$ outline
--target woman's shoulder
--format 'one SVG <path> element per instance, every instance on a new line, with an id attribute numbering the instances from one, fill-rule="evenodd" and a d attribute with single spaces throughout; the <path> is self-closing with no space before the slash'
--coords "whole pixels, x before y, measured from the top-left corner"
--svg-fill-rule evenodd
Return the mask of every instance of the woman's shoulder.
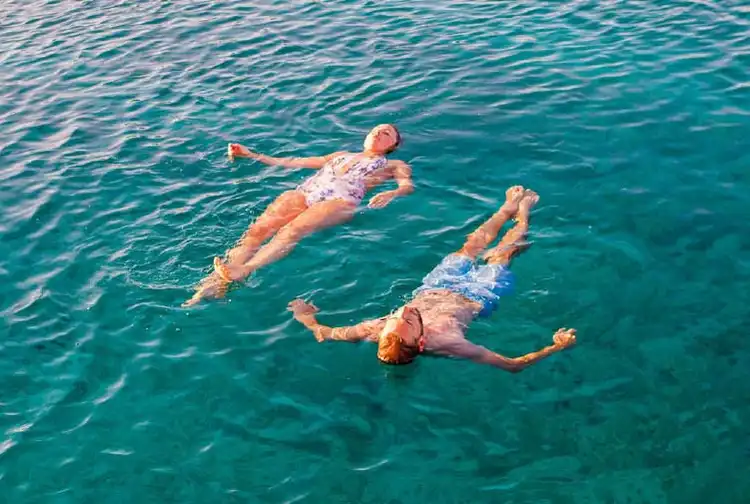
<path id="1" fill-rule="evenodd" d="M 329 162 L 336 163 L 340 163 L 345 160 L 350 158 L 354 154 L 347 151 L 338 151 L 329 155 L 328 158 Z"/>

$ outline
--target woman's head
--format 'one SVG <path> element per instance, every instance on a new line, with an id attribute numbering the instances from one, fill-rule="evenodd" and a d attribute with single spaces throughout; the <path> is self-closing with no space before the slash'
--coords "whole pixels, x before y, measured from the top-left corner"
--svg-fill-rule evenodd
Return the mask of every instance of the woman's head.
<path id="1" fill-rule="evenodd" d="M 413 361 L 416 356 L 424 350 L 425 342 L 423 321 L 419 310 L 407 305 L 398 310 L 388 318 L 379 336 L 377 358 L 383 362 L 390 364 L 407 364 Z"/>
<path id="2" fill-rule="evenodd" d="M 370 151 L 381 154 L 388 154 L 396 150 L 401 145 L 401 136 L 397 128 L 390 124 L 383 124 L 377 126 L 371 130 L 365 139 L 364 144 L 364 149 Z"/>

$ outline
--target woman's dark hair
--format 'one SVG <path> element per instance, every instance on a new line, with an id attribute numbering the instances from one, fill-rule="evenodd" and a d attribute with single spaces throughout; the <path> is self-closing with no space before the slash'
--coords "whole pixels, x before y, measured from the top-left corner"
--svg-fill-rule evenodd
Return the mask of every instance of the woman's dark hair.
<path id="1" fill-rule="evenodd" d="M 395 125 L 391 124 L 389 125 L 392 127 L 396 134 L 396 141 L 392 147 L 385 152 L 389 154 L 393 152 L 399 148 L 402 142 L 402 138 L 400 133 L 398 129 Z"/>

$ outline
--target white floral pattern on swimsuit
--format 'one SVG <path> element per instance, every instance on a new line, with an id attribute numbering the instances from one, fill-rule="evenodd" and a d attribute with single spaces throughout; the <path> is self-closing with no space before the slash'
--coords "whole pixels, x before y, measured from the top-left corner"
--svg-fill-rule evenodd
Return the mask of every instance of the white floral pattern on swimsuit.
<path id="1" fill-rule="evenodd" d="M 308 206 L 323 201 L 338 199 L 344 200 L 357 205 L 361 202 L 366 193 L 366 177 L 387 165 L 386 157 L 368 158 L 357 159 L 345 174 L 339 175 L 335 172 L 337 168 L 359 154 L 344 154 L 333 159 L 327 163 L 314 175 L 297 187 L 305 196 Z"/>

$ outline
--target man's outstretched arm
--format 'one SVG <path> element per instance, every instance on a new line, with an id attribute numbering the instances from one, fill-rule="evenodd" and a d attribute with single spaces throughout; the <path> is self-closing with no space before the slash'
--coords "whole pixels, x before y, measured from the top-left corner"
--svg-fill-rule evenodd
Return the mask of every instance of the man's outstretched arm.
<path id="1" fill-rule="evenodd" d="M 465 339 L 448 349 L 444 352 L 451 356 L 470 359 L 477 363 L 488 364 L 514 373 L 519 372 L 531 365 L 553 354 L 571 347 L 576 344 L 576 331 L 572 329 L 560 329 L 553 335 L 553 344 L 531 353 L 515 358 L 506 357 L 475 344 Z"/>
<path id="2" fill-rule="evenodd" d="M 353 326 L 339 327 L 330 327 L 319 323 L 315 316 L 319 309 L 312 304 L 298 299 L 293 301 L 289 305 L 289 310 L 292 311 L 294 318 L 312 332 L 319 343 L 328 340 L 347 341 L 354 342 L 366 340 L 375 341 L 385 322 L 383 319 L 369 320 Z"/>

